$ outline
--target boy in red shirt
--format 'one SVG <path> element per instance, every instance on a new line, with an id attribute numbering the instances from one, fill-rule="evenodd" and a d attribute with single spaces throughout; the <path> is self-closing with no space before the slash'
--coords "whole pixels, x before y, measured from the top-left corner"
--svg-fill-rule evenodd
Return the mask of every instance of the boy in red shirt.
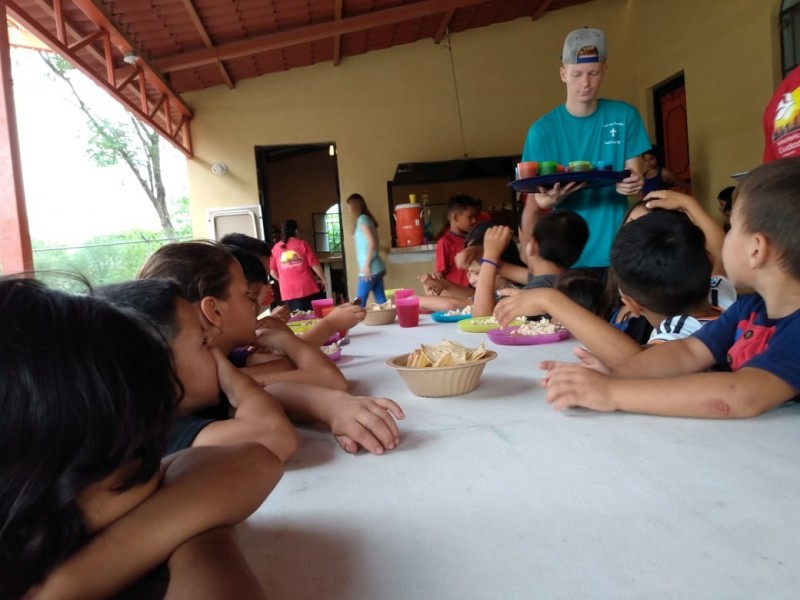
<path id="1" fill-rule="evenodd" d="M 455 257 L 464 247 L 464 241 L 467 234 L 475 224 L 480 210 L 480 202 L 465 194 L 457 194 L 449 199 L 447 206 L 447 216 L 449 223 L 449 230 L 438 240 L 435 257 L 435 269 L 437 277 L 465 287 L 469 287 L 468 274 L 466 270 L 458 268 L 455 263 Z"/>

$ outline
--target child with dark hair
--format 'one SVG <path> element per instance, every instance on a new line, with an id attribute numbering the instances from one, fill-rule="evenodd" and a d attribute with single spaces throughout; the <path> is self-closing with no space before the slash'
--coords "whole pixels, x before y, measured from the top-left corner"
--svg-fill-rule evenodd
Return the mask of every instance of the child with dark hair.
<path id="1" fill-rule="evenodd" d="M 270 267 L 270 246 L 263 240 L 241 233 L 233 233 L 224 235 L 220 242 L 239 259 L 240 255 L 236 250 L 248 253 L 256 258 L 261 264 L 264 270 L 266 280 L 263 285 L 260 306 L 271 309 L 269 315 L 287 322 L 292 312 L 281 301 L 279 289 L 273 288 L 273 281 L 269 275 Z M 260 270 L 244 268 L 246 277 L 251 284 L 261 280 Z"/>
<path id="2" fill-rule="evenodd" d="M 737 188 L 731 220 L 731 229 L 725 240 L 722 254 L 727 274 L 735 285 L 752 288 L 756 293 L 740 297 L 720 318 L 697 331 L 691 337 L 657 346 L 614 365 L 607 376 L 584 366 L 545 361 L 541 366 L 548 371 L 543 382 L 547 389 L 547 400 L 557 408 L 579 406 L 606 411 L 620 410 L 661 415 L 715 418 L 738 418 L 756 416 L 796 397 L 800 389 L 800 344 L 800 236 L 800 193 L 796 182 L 800 180 L 800 158 L 785 158 L 759 166 L 747 175 Z M 730 365 L 731 372 L 703 372 L 719 363 Z"/>
<path id="3" fill-rule="evenodd" d="M 297 435 L 278 402 L 252 379 L 234 366 L 213 343 L 213 326 L 205 329 L 196 308 L 184 297 L 177 283 L 164 279 L 145 279 L 104 286 L 95 290 L 95 295 L 103 298 L 122 308 L 132 309 L 154 324 L 171 346 L 176 372 L 184 390 L 165 450 L 165 455 L 192 446 L 220 445 L 238 443 L 244 439 L 261 443 L 284 461 L 293 454 L 297 446 Z M 231 407 L 229 420 L 202 415 L 203 410 L 219 405 L 221 391 Z"/>
<path id="4" fill-rule="evenodd" d="M 729 231 L 730 227 L 730 217 L 732 210 L 734 192 L 736 188 L 733 186 L 729 186 L 722 189 L 717 196 L 719 207 L 719 211 L 723 218 L 723 222 L 722 227 L 725 232 Z"/>
<path id="5" fill-rule="evenodd" d="M 700 328 L 703 323 L 716 318 L 721 309 L 709 306 L 708 297 L 712 265 L 706 249 L 706 241 L 703 233 L 683 212 L 655 209 L 649 213 L 622 226 L 611 247 L 611 267 L 616 275 L 623 303 L 627 305 L 635 316 L 644 315 L 654 328 L 649 343 L 685 337 Z"/>
<path id="6" fill-rule="evenodd" d="M 554 289 L 560 292 L 580 306 L 593 314 L 603 317 L 609 313 L 609 308 L 607 304 L 605 283 L 593 272 L 586 269 L 570 269 L 561 274 L 555 282 Z"/>
<path id="7" fill-rule="evenodd" d="M 531 236 L 523 245 L 527 267 L 510 264 L 503 260 L 502 254 L 512 241 L 512 231 L 507 228 L 502 233 L 496 229 L 492 230 L 491 241 L 483 240 L 483 256 L 480 262 L 485 269 L 497 269 L 499 274 L 512 281 L 524 285 L 526 289 L 541 287 L 552 287 L 559 276 L 574 264 L 582 252 L 589 235 L 587 223 L 577 213 L 567 210 L 549 211 L 541 216 L 533 228 Z"/>
<path id="8" fill-rule="evenodd" d="M 32 279 L 7 278 L 0 280 L 0 409 L 4 415 L 0 423 L 0 595 L 4 598 L 39 597 L 113 597 L 131 586 L 164 561 L 169 571 L 168 595 L 197 598 L 202 589 L 210 597 L 262 598 L 263 592 L 240 552 L 232 526 L 255 511 L 283 474 L 279 459 L 257 444 L 225 448 L 193 449 L 162 462 L 160 458 L 181 387 L 173 369 L 169 348 L 145 322 L 98 299 L 50 290 Z M 153 579 L 147 589 L 163 591 L 164 583 Z"/>
<path id="9" fill-rule="evenodd" d="M 426 295 L 420 296 L 420 308 L 434 311 L 463 309 L 471 305 L 475 316 L 490 315 L 493 302 L 489 305 L 485 299 L 486 295 L 493 299 L 496 290 L 515 285 L 499 273 L 492 273 L 487 276 L 487 291 L 478 292 L 481 264 L 476 260 L 469 264 L 467 270 L 470 287 L 464 287 L 443 279 L 439 279 L 429 282 Z M 483 245 L 486 233 L 497 226 L 491 221 L 485 221 L 475 225 L 465 237 L 465 249 L 476 248 L 480 249 Z M 515 244 L 507 244 L 500 255 L 502 259 L 509 267 L 525 268 Z"/>
<path id="10" fill-rule="evenodd" d="M 321 319 L 317 320 L 308 331 L 303 332 L 298 336 L 313 346 L 321 346 L 339 331 L 348 330 L 364 319 L 366 314 L 362 307 L 349 303 L 345 303 L 336 307 Z M 241 265 L 248 286 L 249 296 L 256 303 L 256 315 L 260 316 L 260 307 L 271 305 L 273 298 L 273 288 L 267 277 L 262 262 L 258 260 L 256 256 L 247 252 L 236 246 L 223 245 Z M 290 311 L 284 306 L 279 306 L 257 321 L 257 328 L 279 327 L 275 320 L 285 323 L 291 315 Z"/>
<path id="11" fill-rule="evenodd" d="M 657 209 L 622 226 L 611 247 L 611 264 L 623 302 L 635 317 L 643 316 L 654 328 L 647 343 L 652 344 L 686 337 L 719 315 L 720 310 L 709 306 L 708 300 L 711 260 L 706 250 L 704 233 L 682 212 Z M 556 290 L 529 290 L 499 304 L 495 314 L 502 324 L 521 314 L 547 313 L 560 322 L 587 348 L 592 357 L 582 352 L 580 356 L 588 360 L 598 359 L 605 365 L 613 365 L 641 351 L 641 346 L 600 317 L 581 307 Z"/>
<path id="12" fill-rule="evenodd" d="M 465 240 L 468 233 L 475 225 L 480 211 L 480 202 L 466 194 L 456 194 L 449 199 L 446 208 L 449 228 L 437 242 L 435 256 L 435 276 L 426 275 L 420 278 L 423 284 L 428 290 L 427 282 L 439 279 L 448 281 L 463 288 L 469 288 L 468 274 L 466 270 L 458 268 L 456 264 L 456 256 L 465 246 Z"/>
<path id="13" fill-rule="evenodd" d="M 675 174 L 667 168 L 661 165 L 661 160 L 659 150 L 655 147 L 653 147 L 642 154 L 644 183 L 642 189 L 642 194 L 646 196 L 650 192 L 658 190 L 670 189 L 674 188 L 681 192 L 685 192 L 687 188 L 686 183 Z"/>
<path id="14" fill-rule="evenodd" d="M 294 335 L 285 324 L 273 321 L 270 327 L 256 331 L 255 305 L 248 295 L 248 288 L 241 267 L 231 254 L 220 245 L 210 242 L 181 242 L 166 245 L 156 251 L 146 262 L 139 274 L 139 278 L 165 278 L 175 280 L 186 297 L 219 332 L 213 342 L 224 354 L 229 355 L 238 348 L 254 345 L 254 351 L 236 365 L 253 378 L 280 402 L 285 411 L 293 420 L 322 422 L 328 425 L 342 448 L 354 454 L 361 445 L 377 455 L 394 448 L 399 442 L 399 432 L 394 418 L 401 419 L 405 416 L 399 406 L 389 399 L 353 396 L 347 392 L 347 381 L 332 361 L 315 347 Z"/>
<path id="15" fill-rule="evenodd" d="M 266 270 L 269 269 L 270 246 L 264 241 L 242 233 L 231 233 L 226 235 L 218 241 L 227 247 L 234 246 L 254 255 L 259 259 Z"/>

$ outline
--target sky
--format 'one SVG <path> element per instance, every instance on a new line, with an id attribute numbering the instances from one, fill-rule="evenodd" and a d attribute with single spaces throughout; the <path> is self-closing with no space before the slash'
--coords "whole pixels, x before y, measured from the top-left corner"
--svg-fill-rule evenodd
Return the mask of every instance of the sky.
<path id="1" fill-rule="evenodd" d="M 12 71 L 24 186 L 31 238 L 47 241 L 52 245 L 76 245 L 93 236 L 138 228 L 161 230 L 155 210 L 127 166 L 97 167 L 85 151 L 90 136 L 85 117 L 76 106 L 69 90 L 62 82 L 49 78 L 48 69 L 36 51 L 12 47 Z M 162 143 L 162 162 L 168 201 L 187 194 L 185 156 L 169 143 Z M 128 112 L 104 90 L 77 71 L 73 74 L 81 79 L 75 83 L 82 95 L 101 115 L 121 120 L 127 117 Z"/>

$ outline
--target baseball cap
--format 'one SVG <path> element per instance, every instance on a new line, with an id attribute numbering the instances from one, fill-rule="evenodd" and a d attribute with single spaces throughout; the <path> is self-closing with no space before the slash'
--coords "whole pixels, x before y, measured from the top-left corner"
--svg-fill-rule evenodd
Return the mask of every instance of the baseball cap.
<path id="1" fill-rule="evenodd" d="M 573 64 L 605 62 L 607 57 L 607 45 L 604 32 L 594 28 L 585 27 L 571 31 L 566 37 L 562 54 L 562 64 Z"/>

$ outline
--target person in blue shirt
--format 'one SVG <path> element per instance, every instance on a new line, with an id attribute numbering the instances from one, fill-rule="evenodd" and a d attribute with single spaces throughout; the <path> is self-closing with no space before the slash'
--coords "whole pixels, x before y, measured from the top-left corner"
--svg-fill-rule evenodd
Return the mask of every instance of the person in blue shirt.
<path id="1" fill-rule="evenodd" d="M 365 304 L 371 291 L 377 303 L 381 304 L 386 302 L 386 298 L 383 280 L 386 273 L 385 263 L 379 256 L 379 240 L 377 232 L 377 221 L 369 210 L 363 197 L 356 193 L 349 196 L 346 201 L 354 220 L 353 233 L 359 270 L 356 296 Z"/>
<path id="2" fill-rule="evenodd" d="M 585 189 L 584 183 L 557 184 L 551 188 L 540 188 L 538 193 L 528 195 L 521 225 L 521 237 L 528 240 L 539 211 L 547 208 L 570 209 L 582 216 L 590 226 L 590 238 L 575 267 L 604 268 L 608 266 L 611 242 L 627 209 L 627 196 L 641 192 L 643 183 L 641 154 L 651 146 L 639 113 L 634 107 L 624 102 L 598 98 L 599 91 L 607 69 L 607 46 L 604 33 L 599 29 L 583 28 L 570 32 L 566 38 L 562 56 L 561 79 L 566 85 L 567 98 L 565 102 L 540 118 L 529 128 L 521 160 L 534 162 L 553 161 L 565 165 L 574 161 L 588 161 L 595 165 L 601 161 L 615 170 L 629 169 L 632 174 L 612 187 Z"/>

